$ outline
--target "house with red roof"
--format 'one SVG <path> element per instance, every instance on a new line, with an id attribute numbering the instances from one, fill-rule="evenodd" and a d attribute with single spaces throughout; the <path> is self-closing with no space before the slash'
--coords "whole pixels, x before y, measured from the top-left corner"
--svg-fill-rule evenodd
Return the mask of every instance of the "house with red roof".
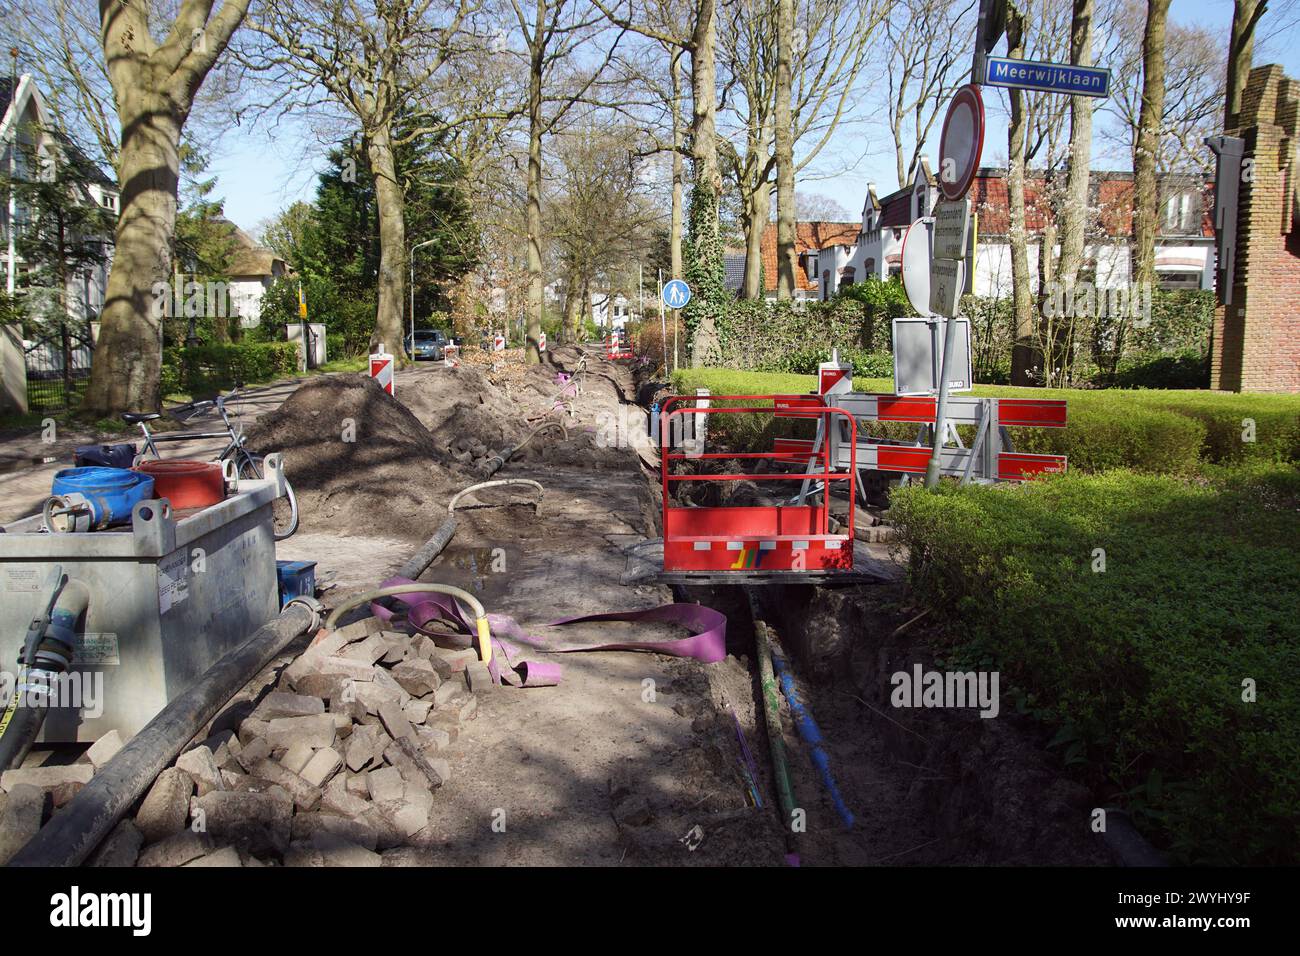
<path id="1" fill-rule="evenodd" d="M 873 183 L 868 186 L 858 244 L 847 260 L 838 247 L 832 256 L 814 254 L 824 296 L 833 295 L 840 286 L 872 276 L 884 279 L 901 273 L 903 237 L 912 221 L 931 214 L 940 197 L 938 183 L 923 159 L 910 185 L 879 198 Z M 1170 176 L 1161 179 L 1155 267 L 1161 288 L 1212 289 L 1215 273 L 1212 177 Z M 1117 288 L 1130 283 L 1133 177 L 1129 172 L 1093 171 L 1089 189 L 1089 234 L 1080 278 L 1100 288 Z M 1005 169 L 986 167 L 979 170 L 970 189 L 976 248 L 966 290 L 995 299 L 1011 295 L 1010 209 Z M 1029 265 L 1033 287 L 1037 287 L 1038 254 L 1044 227 L 1051 223 L 1053 191 L 1064 186 L 1063 179 L 1055 183 L 1033 170 L 1026 181 L 1026 221 Z"/>

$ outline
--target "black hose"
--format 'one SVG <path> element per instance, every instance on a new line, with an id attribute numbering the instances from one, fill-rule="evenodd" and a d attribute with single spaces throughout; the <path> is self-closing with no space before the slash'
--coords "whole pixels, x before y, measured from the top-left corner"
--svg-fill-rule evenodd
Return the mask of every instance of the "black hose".
<path id="1" fill-rule="evenodd" d="M 59 813 L 9 861 L 9 866 L 71 866 L 80 865 L 182 749 L 252 677 L 297 636 L 319 625 L 319 603 L 301 598 L 293 600 L 276 618 L 255 632 L 244 644 L 223 656 L 189 690 L 174 699 L 125 745 Z"/>
<path id="2" fill-rule="evenodd" d="M 21 766 L 32 746 L 39 735 L 48 711 L 47 707 L 30 707 L 19 702 L 14 705 L 15 709 L 0 737 L 0 771 Z"/>

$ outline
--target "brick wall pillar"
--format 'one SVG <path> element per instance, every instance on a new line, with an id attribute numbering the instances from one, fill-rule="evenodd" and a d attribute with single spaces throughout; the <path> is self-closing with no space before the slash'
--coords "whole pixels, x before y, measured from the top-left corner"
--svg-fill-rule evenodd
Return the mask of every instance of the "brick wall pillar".
<path id="1" fill-rule="evenodd" d="M 1235 391 L 1300 392 L 1300 217 L 1297 213 L 1300 130 L 1300 83 L 1285 76 L 1280 65 L 1268 65 L 1252 69 L 1242 100 L 1241 127 L 1224 131 L 1246 141 L 1238 210 L 1236 262 L 1232 305 L 1217 310 L 1211 345 L 1211 388 Z"/>

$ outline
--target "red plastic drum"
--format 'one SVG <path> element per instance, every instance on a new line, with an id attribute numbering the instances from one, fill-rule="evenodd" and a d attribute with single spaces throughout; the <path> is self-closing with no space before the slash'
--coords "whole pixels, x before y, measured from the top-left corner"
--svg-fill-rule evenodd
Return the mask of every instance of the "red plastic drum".
<path id="1" fill-rule="evenodd" d="M 174 509 L 181 510 L 207 507 L 222 501 L 225 496 L 225 482 L 221 463 L 190 460 L 159 460 L 142 462 L 134 469 L 154 478 L 155 498 L 167 498 Z"/>

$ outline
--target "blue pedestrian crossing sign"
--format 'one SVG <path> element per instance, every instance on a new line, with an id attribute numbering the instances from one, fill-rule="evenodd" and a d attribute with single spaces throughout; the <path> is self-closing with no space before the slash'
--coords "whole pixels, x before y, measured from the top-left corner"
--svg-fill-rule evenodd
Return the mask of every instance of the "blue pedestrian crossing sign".
<path id="1" fill-rule="evenodd" d="M 685 307 L 691 299 L 691 292 L 686 282 L 680 279 L 673 279 L 664 285 L 662 293 L 662 300 L 666 307 L 673 309 L 680 309 Z"/>

